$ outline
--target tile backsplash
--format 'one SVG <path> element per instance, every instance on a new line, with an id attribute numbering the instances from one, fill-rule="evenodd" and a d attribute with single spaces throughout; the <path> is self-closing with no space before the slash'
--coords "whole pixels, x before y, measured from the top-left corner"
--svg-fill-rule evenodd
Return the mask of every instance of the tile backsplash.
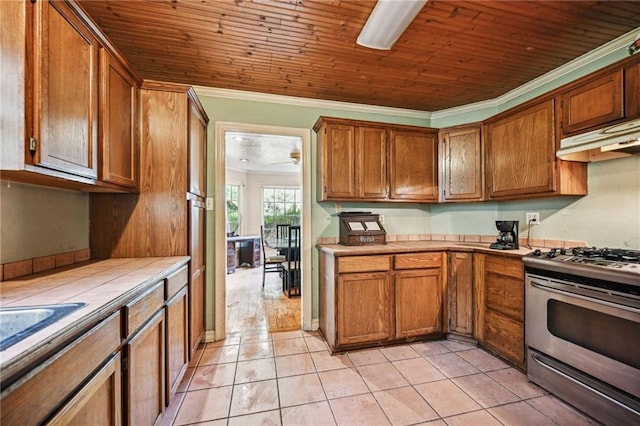
<path id="1" fill-rule="evenodd" d="M 387 234 L 386 238 L 386 242 L 416 241 L 440 241 L 485 243 L 489 244 L 495 242 L 496 238 L 495 234 L 491 235 L 477 235 L 455 234 L 401 234 L 399 235 Z M 549 239 L 531 239 L 527 242 L 527 238 L 520 238 L 519 242 L 521 246 L 528 246 L 539 248 L 566 248 L 587 246 L 587 241 Z M 339 237 L 319 237 L 316 244 L 339 244 Z"/>
<path id="2" fill-rule="evenodd" d="M 89 248 L 83 249 L 45 256 L 12 262 L 0 265 L 0 281 L 10 280 L 15 278 L 65 266 L 85 261 L 91 258 Z"/>

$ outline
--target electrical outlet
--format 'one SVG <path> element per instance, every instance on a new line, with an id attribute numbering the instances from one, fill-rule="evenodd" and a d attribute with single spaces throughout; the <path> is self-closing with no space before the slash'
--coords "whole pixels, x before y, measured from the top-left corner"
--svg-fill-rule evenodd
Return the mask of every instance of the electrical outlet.
<path id="1" fill-rule="evenodd" d="M 539 212 L 529 212 L 531 213 L 526 213 L 526 222 L 529 226 L 529 224 L 534 225 L 539 225 L 540 221 Z"/>
<path id="2" fill-rule="evenodd" d="M 380 214 L 379 217 L 380 224 L 384 224 L 385 222 L 385 216 L 382 214 Z"/>
<path id="3" fill-rule="evenodd" d="M 206 200 L 206 210 L 210 211 L 214 210 L 214 201 L 213 197 L 207 197 Z"/>

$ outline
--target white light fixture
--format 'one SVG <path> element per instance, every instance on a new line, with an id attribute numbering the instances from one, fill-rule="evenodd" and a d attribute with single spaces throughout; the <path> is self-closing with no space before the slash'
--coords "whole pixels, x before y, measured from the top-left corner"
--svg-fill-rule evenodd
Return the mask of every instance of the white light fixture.
<path id="1" fill-rule="evenodd" d="M 428 0 L 378 0 L 378 1 L 357 39 L 357 44 L 373 49 L 386 50 L 390 50 L 397 40 L 417 15 Z"/>

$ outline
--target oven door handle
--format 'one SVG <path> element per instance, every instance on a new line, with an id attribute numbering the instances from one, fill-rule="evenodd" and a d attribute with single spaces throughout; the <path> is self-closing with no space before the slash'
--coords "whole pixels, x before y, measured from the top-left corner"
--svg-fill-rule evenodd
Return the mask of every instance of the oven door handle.
<path id="1" fill-rule="evenodd" d="M 596 394 L 600 397 L 617 406 L 635 415 L 640 415 L 640 412 L 637 411 L 637 405 L 633 403 L 634 406 L 624 404 L 604 393 L 600 390 L 593 386 L 591 386 L 579 379 L 579 376 L 569 374 L 559 367 L 556 367 L 550 364 L 542 357 L 535 353 L 530 353 L 531 359 L 543 368 L 554 374 L 556 374 L 580 387 Z"/>
<path id="2" fill-rule="evenodd" d="M 531 278 L 530 281 L 531 286 L 542 291 L 547 291 L 574 298 L 578 298 L 585 301 L 598 304 L 612 308 L 624 310 L 635 314 L 640 313 L 638 302 L 634 300 L 627 300 L 621 297 L 614 296 L 607 293 L 603 293 L 568 284 L 558 284 L 571 288 L 573 291 L 564 290 L 556 285 L 543 283 L 535 280 L 535 278 Z M 629 303 L 633 303 L 635 306 L 629 306 Z"/>

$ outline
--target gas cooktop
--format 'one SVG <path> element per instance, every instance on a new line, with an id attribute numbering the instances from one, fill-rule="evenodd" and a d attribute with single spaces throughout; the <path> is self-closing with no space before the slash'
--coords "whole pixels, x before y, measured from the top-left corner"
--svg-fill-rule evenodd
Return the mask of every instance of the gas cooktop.
<path id="1" fill-rule="evenodd" d="M 545 270 L 606 280 L 614 280 L 640 286 L 640 250 L 616 248 L 576 247 L 574 248 L 553 248 L 548 251 L 536 250 L 532 253 L 524 257 L 525 266 Z"/>

